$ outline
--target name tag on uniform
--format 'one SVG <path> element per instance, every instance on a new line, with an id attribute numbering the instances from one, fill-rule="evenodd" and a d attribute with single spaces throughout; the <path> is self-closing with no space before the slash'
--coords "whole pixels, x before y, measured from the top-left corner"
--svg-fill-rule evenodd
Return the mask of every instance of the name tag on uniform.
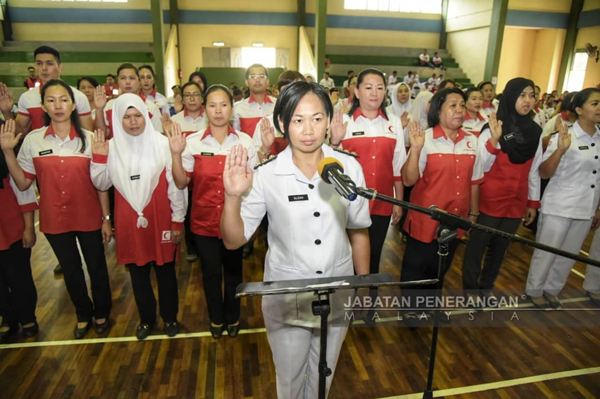
<path id="1" fill-rule="evenodd" d="M 212 156 L 210 157 L 214 156 L 214 153 L 210 152 L 201 152 L 201 154 L 199 155 L 204 156 Z"/>
<path id="2" fill-rule="evenodd" d="M 133 180 L 138 180 L 140 179 L 140 175 L 139 174 L 137 175 L 130 176 L 130 180 L 135 181 Z"/>
<path id="3" fill-rule="evenodd" d="M 292 195 L 288 196 L 288 198 L 290 202 L 301 201 L 306 201 L 310 198 L 307 197 L 309 196 L 305 194 L 303 195 Z"/>
<path id="4" fill-rule="evenodd" d="M 365 134 L 365 132 L 363 131 L 356 131 L 358 132 L 354 132 L 353 131 L 352 136 L 364 136 Z"/>
<path id="5" fill-rule="evenodd" d="M 579 150 L 589 150 L 589 147 L 587 146 L 579 146 L 579 148 L 578 146 Z"/>
<path id="6" fill-rule="evenodd" d="M 39 153 L 39 157 L 40 156 L 48 155 L 53 153 L 53 150 L 51 149 L 47 150 L 41 151 Z"/>

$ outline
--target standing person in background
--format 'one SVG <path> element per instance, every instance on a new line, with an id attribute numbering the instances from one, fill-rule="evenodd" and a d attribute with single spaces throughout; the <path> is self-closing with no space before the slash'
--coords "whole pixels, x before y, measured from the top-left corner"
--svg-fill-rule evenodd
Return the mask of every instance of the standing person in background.
<path id="1" fill-rule="evenodd" d="M 0 328 L 0 344 L 11 334 L 18 331 L 20 323 L 22 327 L 22 337 L 27 338 L 36 336 L 39 329 L 35 313 L 37 301 L 37 291 L 33 280 L 30 261 L 32 248 L 36 241 L 36 236 L 34 222 L 34 213 L 38 206 L 35 192 L 32 185 L 24 193 L 18 189 L 10 176 L 4 153 L 0 151 L 0 202 L 4 210 L 0 213 L 0 314 L 2 321 Z M 14 121 L 10 120 L 5 124 L 1 124 L 0 137 L 5 133 L 14 131 Z M 0 98 L 0 109 L 12 109 L 13 103 L 3 94 Z"/>
<path id="2" fill-rule="evenodd" d="M 25 90 L 30 90 L 34 88 L 38 87 L 42 85 L 42 80 L 38 77 L 36 73 L 36 69 L 32 66 L 30 66 L 27 68 L 29 76 L 24 80 L 24 84 Z"/>
<path id="3" fill-rule="evenodd" d="M 487 123 L 487 119 L 480 113 L 483 101 L 483 96 L 482 91 L 474 87 L 470 87 L 465 93 L 466 103 L 466 110 L 465 117 L 462 128 L 466 131 L 471 133 L 478 137 L 479 137 L 482 128 Z"/>
<path id="4" fill-rule="evenodd" d="M 397 82 L 398 75 L 397 71 L 393 71 L 391 75 L 388 78 L 387 82 L 387 86 L 390 90 L 391 88 L 391 87 L 395 86 Z"/>
<path id="5" fill-rule="evenodd" d="M 343 83 L 343 87 L 342 85 L 344 98 L 349 98 L 347 97 L 352 96 L 353 90 L 350 90 L 349 87 L 351 81 L 354 76 L 354 71 L 350 69 L 347 73 L 347 78 Z"/>
<path id="6" fill-rule="evenodd" d="M 151 270 L 154 266 L 159 295 L 160 314 L 164 322 L 164 332 L 172 338 L 180 332 L 177 321 L 178 305 L 178 291 L 175 264 L 182 235 L 184 217 L 186 208 L 187 193 L 176 187 L 171 171 L 171 160 L 167 138 L 155 131 L 150 121 L 144 101 L 137 94 L 127 93 L 116 99 L 113 110 L 113 139 L 108 142 L 100 132 L 94 139 L 91 174 L 94 185 L 101 190 L 108 190 L 109 186 L 115 185 L 115 231 L 117 263 L 126 265 L 130 274 L 134 295 L 140 318 L 140 323 L 136 331 L 137 338 L 142 341 L 149 335 L 156 321 L 156 303 L 150 278 Z"/>
<path id="7" fill-rule="evenodd" d="M 253 136 L 257 125 L 262 118 L 273 114 L 275 99 L 270 97 L 265 91 L 269 85 L 268 69 L 259 64 L 253 64 L 246 71 L 246 84 L 250 90 L 250 97 L 235 104 L 233 111 L 233 126 L 236 130 L 241 131 L 247 134 L 251 137 Z"/>
<path id="8" fill-rule="evenodd" d="M 99 84 L 95 78 L 87 76 L 84 76 L 77 81 L 77 89 L 81 91 L 86 97 L 92 106 L 94 102 L 95 91 Z M 92 120 L 95 125 L 95 107 L 91 113 Z"/>
<path id="9" fill-rule="evenodd" d="M 173 92 L 173 96 L 169 97 L 167 100 L 170 109 L 169 110 L 170 115 L 175 115 L 183 110 L 182 89 L 179 85 L 175 85 L 171 87 Z"/>
<path id="10" fill-rule="evenodd" d="M 231 250 L 225 247 L 222 238 L 222 232 L 219 225 L 226 195 L 224 187 L 223 177 L 226 166 L 226 156 L 240 146 L 248 153 L 247 168 L 256 162 L 251 138 L 247 134 L 235 130 L 229 124 L 234 101 L 228 87 L 217 84 L 208 88 L 205 94 L 208 123 L 207 128 L 185 138 L 176 124 L 169 134 L 169 141 L 173 159 L 173 176 L 178 187 L 183 189 L 193 181 L 194 187 L 191 210 L 191 229 L 202 269 L 204 291 L 211 325 L 210 330 L 213 338 L 217 339 L 221 337 L 223 331 L 227 330 L 230 337 L 236 337 L 240 328 L 240 299 L 235 298 L 236 287 L 242 282 L 242 248 Z M 224 282 L 225 292 L 221 288 Z"/>
<path id="11" fill-rule="evenodd" d="M 18 133 L 28 134 L 29 132 L 45 126 L 44 115 L 41 96 L 42 87 L 52 79 L 59 79 L 63 68 L 61 61 L 59 52 L 53 48 L 46 46 L 40 46 L 34 52 L 36 70 L 42 82 L 42 86 L 39 86 L 37 90 L 29 90 L 21 95 L 18 102 L 18 115 L 16 119 L 16 128 Z M 74 94 L 78 113 L 82 128 L 89 130 L 93 130 L 90 105 L 85 95 L 78 90 L 71 87 Z"/>
<path id="12" fill-rule="evenodd" d="M 339 92 L 340 91 L 336 88 L 332 88 L 329 93 L 330 95 L 330 99 L 332 102 L 332 104 L 334 107 L 335 108 L 340 99 Z"/>
<path id="13" fill-rule="evenodd" d="M 494 86 L 490 81 L 485 81 L 478 84 L 477 88 L 480 89 L 483 95 L 483 103 L 481 112 L 484 116 L 488 119 L 492 112 L 496 112 L 497 108 L 494 103 L 495 91 Z"/>
<path id="14" fill-rule="evenodd" d="M 530 118 L 530 113 L 536 103 L 533 81 L 522 78 L 514 78 L 507 83 L 499 104 L 498 117 L 492 112 L 489 123 L 485 126 L 479 137 L 480 154 L 483 164 L 485 182 L 479 186 L 479 213 L 477 223 L 515 235 L 523 219 L 525 226 L 533 222 L 536 214 L 536 209 L 540 207 L 540 183 L 539 168 L 543 153 L 540 141 L 542 128 Z M 463 287 L 467 295 L 475 297 L 482 296 L 489 299 L 495 298 L 492 291 L 510 242 L 509 240 L 475 229 L 470 232 L 469 240 L 464 254 L 463 269 Z M 487 249 L 485 260 L 482 264 Z"/>
<path id="15" fill-rule="evenodd" d="M 104 245 L 110 241 L 112 233 L 108 194 L 95 189 L 90 178 L 91 144 L 93 133 L 82 129 L 76 110 L 75 97 L 72 88 L 60 80 L 50 80 L 44 85 L 41 95 L 48 126 L 35 130 L 25 137 L 17 158 L 13 150 L 23 135 L 9 130 L 2 134 L 0 142 L 10 173 L 17 187 L 23 191 L 31 187 L 33 180 L 37 180 L 40 196 L 40 231 L 44 233 L 62 267 L 66 286 L 76 311 L 77 321 L 74 331 L 74 337 L 79 340 L 85 336 L 93 324 L 98 334 L 106 333 L 110 327 L 109 316 L 112 304 L 111 293 L 104 249 Z M 90 301 L 77 243 L 81 248 L 90 278 L 93 301 Z"/>
<path id="16" fill-rule="evenodd" d="M 570 129 L 564 124 L 560 123 L 558 136 L 553 135 L 543 157 L 543 161 L 539 169 L 541 178 L 551 178 L 543 196 L 536 239 L 538 242 L 573 253 L 579 253 L 583 242 L 591 229 L 596 230 L 600 224 L 600 173 L 597 173 L 600 165 L 600 130 L 597 125 L 600 121 L 600 89 L 588 88 L 577 93 L 573 98 L 571 110 L 577 114 L 577 120 Z M 575 261 L 536 249 L 532 257 L 527 282 L 526 292 L 535 306 L 544 307 L 561 308 L 561 303 L 558 297 L 567 280 Z"/>
<path id="17" fill-rule="evenodd" d="M 143 65 L 138 69 L 140 80 L 140 95 L 144 100 L 144 96 L 148 101 L 152 102 L 160 109 L 161 113 L 165 113 L 169 114 L 169 108 L 167 98 L 156 90 L 155 78 L 155 74 L 152 67 L 149 65 Z"/>
<path id="18" fill-rule="evenodd" d="M 330 145 L 335 148 L 343 146 L 344 150 L 357 153 L 365 176 L 367 187 L 372 188 L 383 194 L 399 199 L 403 199 L 403 188 L 401 174 L 401 169 L 406 159 L 406 153 L 401 119 L 393 114 L 386 114 L 383 103 L 386 90 L 384 74 L 376 69 L 365 69 L 359 73 L 351 110 L 343 116 L 343 123 L 347 128 L 343 131 L 331 131 Z M 379 201 L 369 202 L 372 225 L 369 227 L 370 247 L 370 273 L 378 273 L 384 241 L 391 221 L 393 225 L 399 224 L 403 208 Z M 334 123 L 338 122 L 342 115 L 338 110 L 334 116 Z M 371 324 L 376 321 L 368 314 L 365 322 Z M 371 291 L 371 297 L 375 296 L 376 291 Z"/>
<path id="19" fill-rule="evenodd" d="M 206 76 L 202 73 L 197 71 L 190 74 L 188 81 L 194 82 L 198 84 L 200 86 L 202 93 L 204 93 L 208 87 L 208 82 Z"/>
<path id="20" fill-rule="evenodd" d="M 103 87 L 107 97 L 108 98 L 110 99 L 118 96 L 118 87 L 115 82 L 115 77 L 111 74 L 107 74 L 105 83 Z M 93 102 L 91 102 L 90 105 L 93 105 Z"/>
<path id="21" fill-rule="evenodd" d="M 386 114 L 393 114 L 401 120 L 406 148 L 410 145 L 406 142 L 408 138 L 408 132 L 406 129 L 409 122 L 409 115 L 408 113 L 412 103 L 410 96 L 410 88 L 406 83 L 402 82 L 394 86 L 391 91 L 391 105 L 386 108 Z"/>
<path id="22" fill-rule="evenodd" d="M 543 129 L 546 121 L 546 114 L 543 109 L 539 108 L 538 104 L 539 104 L 541 88 L 538 86 L 536 84 L 535 89 L 536 102 L 532 112 L 536 113 L 535 114 L 534 117 L 534 121 L 539 124 Z"/>
<path id="23" fill-rule="evenodd" d="M 328 72 L 324 72 L 323 79 L 318 83 L 322 86 L 329 90 L 335 88 L 335 83 L 333 79 L 331 78 L 329 73 Z"/>

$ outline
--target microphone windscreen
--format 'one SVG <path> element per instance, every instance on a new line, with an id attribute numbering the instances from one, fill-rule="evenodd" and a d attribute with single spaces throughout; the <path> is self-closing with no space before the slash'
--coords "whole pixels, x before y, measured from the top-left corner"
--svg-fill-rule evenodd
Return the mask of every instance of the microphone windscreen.
<path id="1" fill-rule="evenodd" d="M 339 162 L 336 158 L 330 157 L 325 157 L 319 162 L 318 167 L 318 172 L 321 177 L 325 182 L 330 183 L 328 178 L 326 174 L 327 170 L 328 169 L 332 167 L 339 168 L 342 173 L 344 172 L 343 166 L 340 161 Z"/>

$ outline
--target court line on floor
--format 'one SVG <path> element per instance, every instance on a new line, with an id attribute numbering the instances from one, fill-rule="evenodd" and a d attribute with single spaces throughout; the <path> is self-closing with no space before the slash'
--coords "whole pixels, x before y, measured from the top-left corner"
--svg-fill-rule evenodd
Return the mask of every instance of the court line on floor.
<path id="1" fill-rule="evenodd" d="M 11 344 L 0 344 L 0 350 L 29 348 L 78 345 L 129 342 L 140 342 L 135 336 L 126 336 L 122 337 L 115 337 L 97 338 L 74 340 L 51 341 L 23 342 Z M 174 337 L 169 337 L 164 334 L 151 335 L 146 338 L 145 341 L 172 339 L 198 338 L 211 337 L 210 331 L 201 331 L 203 332 L 181 333 Z M 247 334 L 266 333 L 266 328 L 256 328 L 252 329 L 241 329 L 238 334 Z M 572 298 L 561 300 L 564 303 L 572 303 L 590 301 L 590 297 L 584 296 L 585 297 Z M 533 303 L 520 303 L 517 307 L 507 308 L 505 310 L 515 310 L 525 308 L 533 307 Z M 378 323 L 401 321 L 399 317 L 378 318 Z M 471 309 L 462 309 L 451 312 L 454 315 L 466 314 L 475 310 Z M 354 320 L 352 325 L 361 325 L 365 324 L 363 320 Z M 501 310 L 504 308 L 484 308 L 483 312 L 490 311 Z M 572 310 L 584 310 L 588 311 L 594 309 L 562 309 L 559 311 Z M 542 311 L 551 311 L 553 310 L 535 309 Z M 224 335 L 228 335 L 225 330 Z"/>
<path id="2" fill-rule="evenodd" d="M 455 395 L 479 392 L 490 390 L 494 390 L 521 385 L 552 380 L 579 376 L 600 373 L 600 367 L 590 367 L 592 368 L 579 369 L 539 375 L 489 383 L 453 388 L 438 390 L 433 390 L 433 397 L 442 397 L 450 395 Z M 420 399 L 424 396 L 422 392 L 403 395 L 380 398 L 381 399 Z"/>

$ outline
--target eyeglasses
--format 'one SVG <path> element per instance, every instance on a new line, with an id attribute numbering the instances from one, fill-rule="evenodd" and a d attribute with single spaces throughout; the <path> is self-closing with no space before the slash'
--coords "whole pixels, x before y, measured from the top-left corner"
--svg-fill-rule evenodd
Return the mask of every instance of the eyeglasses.
<path id="1" fill-rule="evenodd" d="M 257 80 L 261 79 L 261 80 L 266 78 L 266 75 L 262 74 L 254 74 L 249 76 L 249 78 L 253 80 Z"/>
<path id="2" fill-rule="evenodd" d="M 201 97 L 201 93 L 188 93 L 183 95 L 183 98 L 190 99 L 195 98 L 199 98 Z"/>

